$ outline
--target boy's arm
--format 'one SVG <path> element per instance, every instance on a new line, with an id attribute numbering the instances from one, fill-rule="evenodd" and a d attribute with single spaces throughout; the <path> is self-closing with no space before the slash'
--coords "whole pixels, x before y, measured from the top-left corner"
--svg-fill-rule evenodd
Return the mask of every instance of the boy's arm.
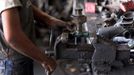
<path id="1" fill-rule="evenodd" d="M 44 66 L 44 64 L 47 68 L 48 66 L 48 70 L 53 71 L 55 67 L 56 63 L 54 62 L 56 61 L 50 60 L 49 59 L 46 55 L 42 53 L 38 47 L 36 47 L 24 33 L 21 28 L 21 24 L 18 10 L 17 8 L 9 8 L 11 9 L 4 10 L 1 14 L 3 26 L 4 36 L 8 44 L 14 49 L 18 52 L 31 58 L 38 62 Z"/>
<path id="2" fill-rule="evenodd" d="M 44 12 L 38 8 L 36 6 L 32 5 L 34 16 L 36 20 L 41 22 L 44 23 L 45 23 L 51 26 L 58 26 L 65 27 L 66 26 L 66 22 L 65 22 L 61 20 L 51 16 Z"/>

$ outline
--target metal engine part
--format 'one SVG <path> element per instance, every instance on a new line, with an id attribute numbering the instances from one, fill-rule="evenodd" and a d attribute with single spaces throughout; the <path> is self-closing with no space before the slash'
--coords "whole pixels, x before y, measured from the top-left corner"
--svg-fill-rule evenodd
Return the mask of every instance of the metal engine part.
<path id="1" fill-rule="evenodd" d="M 98 37 L 97 40 L 98 41 L 94 43 L 95 50 L 92 57 L 92 67 L 93 75 L 118 75 L 120 74 L 120 70 L 127 69 L 125 68 L 131 64 L 130 62 L 129 64 L 130 58 L 130 48 L 126 45 L 118 45 L 112 42 L 112 40 L 101 38 L 103 37 Z M 128 74 L 123 74 L 126 75 Z M 119 71 L 116 71 L 117 70 Z"/>
<path id="2" fill-rule="evenodd" d="M 76 24 L 75 28 L 74 29 L 76 30 L 69 32 L 63 32 L 62 34 L 58 36 L 54 45 L 54 53 L 56 54 L 54 54 L 57 60 L 62 61 L 60 65 L 61 67 L 65 71 L 66 75 L 91 75 L 88 73 L 91 73 L 91 66 L 90 66 L 92 54 L 93 54 L 94 50 L 93 46 L 90 44 L 88 44 L 87 38 L 89 37 L 89 33 L 85 30 L 86 26 L 84 24 L 86 21 L 86 17 L 87 16 L 83 15 L 82 10 L 81 8 L 75 8 L 75 11 L 73 15 L 73 20 L 72 22 Z M 79 0 L 75 0 L 77 1 Z"/>
<path id="3" fill-rule="evenodd" d="M 97 35 L 103 37 L 103 38 L 112 39 L 112 38 L 120 35 L 124 35 L 122 36 L 126 35 L 127 30 L 120 26 L 121 27 L 117 27 L 111 26 L 109 27 L 99 28 L 97 32 Z"/>
<path id="4" fill-rule="evenodd" d="M 64 59 L 79 60 L 83 60 L 83 63 L 85 61 L 86 63 L 86 59 L 89 63 L 89 59 L 91 61 L 92 54 L 94 50 L 93 46 L 92 45 L 82 44 L 77 45 L 69 43 L 60 43 L 57 47 L 57 58 L 60 59 Z"/>

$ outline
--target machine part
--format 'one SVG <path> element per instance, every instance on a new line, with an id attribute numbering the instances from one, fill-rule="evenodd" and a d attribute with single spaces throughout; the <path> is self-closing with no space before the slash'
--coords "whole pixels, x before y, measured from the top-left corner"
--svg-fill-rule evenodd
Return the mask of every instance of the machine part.
<path id="1" fill-rule="evenodd" d="M 57 57 L 57 45 L 62 42 L 62 43 L 66 43 L 68 40 L 68 33 L 62 33 L 62 34 L 58 36 L 54 44 L 54 56 Z"/>
<path id="2" fill-rule="evenodd" d="M 76 46 L 79 42 L 83 42 L 81 41 L 78 42 L 79 39 L 83 39 L 83 37 L 84 37 L 85 40 L 86 38 L 86 43 L 89 44 L 91 44 L 91 40 L 90 40 L 88 27 L 86 21 L 87 21 L 87 17 L 83 14 L 86 14 L 83 12 L 84 6 L 84 0 L 83 1 L 81 0 L 74 0 L 73 7 L 73 13 L 72 13 L 74 21 L 73 19 L 73 21 L 76 25 L 75 35 L 84 35 L 84 36 L 80 37 L 82 36 L 76 36 L 75 39 L 75 44 Z M 86 32 L 86 36 L 85 34 Z"/>
<path id="3" fill-rule="evenodd" d="M 128 45 L 123 44 L 119 44 L 118 46 L 117 44 L 117 49 L 116 56 L 117 54 L 116 59 L 116 60 L 121 61 L 124 65 L 128 65 L 129 64 L 130 56 L 130 49 Z"/>
<path id="4" fill-rule="evenodd" d="M 50 49 L 52 47 L 53 35 L 53 30 L 51 28 L 50 34 L 49 43 Z"/>
<path id="5" fill-rule="evenodd" d="M 61 39 L 60 37 L 61 42 L 66 43 L 68 40 L 69 34 L 65 32 L 61 34 Z"/>
<path id="6" fill-rule="evenodd" d="M 124 44 L 116 44 L 111 41 L 112 40 L 105 38 L 107 39 L 100 37 L 98 37 L 97 40 L 98 41 L 93 44 L 95 48 L 95 50 L 92 57 L 92 67 L 93 75 L 118 75 L 122 74 L 127 75 L 132 75 L 130 74 L 134 72 L 134 71 L 130 70 L 133 68 L 134 68 L 133 61 L 132 62 L 133 57 L 130 52 L 130 47 L 129 49 L 128 45 Z M 132 58 L 130 61 L 130 57 Z"/>
<path id="7" fill-rule="evenodd" d="M 92 43 L 89 31 L 87 23 L 85 23 L 83 24 L 84 28 L 83 28 L 85 32 L 88 32 L 89 36 L 86 38 L 87 44 L 91 44 Z"/>
<path id="8" fill-rule="evenodd" d="M 76 31 L 78 32 L 82 32 L 83 30 L 83 25 L 86 21 L 86 15 L 85 17 L 82 13 L 82 9 L 77 8 L 76 10 L 75 8 L 75 15 L 73 15 L 73 20 L 74 18 L 73 22 L 76 23 Z"/>
<path id="9" fill-rule="evenodd" d="M 130 48 L 134 48 L 134 40 L 132 38 L 128 43 L 128 45 Z"/>
<path id="10" fill-rule="evenodd" d="M 89 37 L 89 32 L 84 30 L 87 29 L 87 25 L 86 28 L 84 24 L 86 21 L 86 16 L 83 15 L 82 10 L 83 9 L 78 8 L 76 9 L 75 10 L 75 15 L 73 15 L 73 21 L 76 25 L 75 30 L 73 33 L 73 34 L 75 37 L 75 44 L 76 46 L 79 42 L 83 42 L 81 41 L 78 42 L 78 39 L 81 39 L 82 41 L 83 36 L 85 38 Z"/>
<path id="11" fill-rule="evenodd" d="M 106 19 L 106 20 L 111 18 L 111 12 L 109 11 L 105 11 L 101 12 L 101 18 Z"/>
<path id="12" fill-rule="evenodd" d="M 99 28 L 97 34 L 98 35 L 104 38 L 111 39 L 116 36 L 121 35 L 125 32 L 127 31 L 127 30 L 120 26 L 121 27 L 117 27 L 111 26 L 109 27 Z M 127 35 L 126 33 L 125 35 Z"/>
<path id="13" fill-rule="evenodd" d="M 133 19 L 134 13 L 131 11 L 129 11 L 127 12 L 122 15 L 122 18 L 127 19 Z"/>
<path id="14" fill-rule="evenodd" d="M 113 42 L 117 44 L 129 43 L 132 39 L 129 39 L 128 37 L 128 39 L 123 36 L 118 36 L 113 38 Z M 131 42 L 130 45 L 132 45 Z M 129 46 L 129 45 L 128 44 L 128 46 Z"/>
<path id="15" fill-rule="evenodd" d="M 115 61 L 116 57 L 116 47 L 112 42 L 104 40 L 105 39 L 100 38 L 99 37 L 97 42 L 93 44 L 95 48 L 95 50 L 92 57 L 92 67 L 93 73 L 98 73 L 96 75 L 108 73 L 111 71 L 111 67 L 113 62 Z"/>
<path id="16" fill-rule="evenodd" d="M 123 28 L 130 30 L 128 29 L 133 29 L 134 25 L 133 22 L 134 24 L 134 12 L 132 11 L 127 11 L 129 12 L 125 12 L 120 18 L 114 26 L 120 26 L 125 27 Z"/>
<path id="17" fill-rule="evenodd" d="M 74 9 L 79 9 L 77 8 L 82 9 L 84 8 L 84 0 L 73 0 L 73 8 L 72 15 L 76 15 L 76 10 Z"/>
<path id="18" fill-rule="evenodd" d="M 78 45 L 77 43 L 77 45 L 69 43 L 59 43 L 61 44 L 57 45 L 57 50 L 56 55 L 57 53 L 57 59 L 66 59 L 79 60 L 83 60 L 81 61 L 86 62 L 89 61 L 87 62 L 91 61 L 92 54 L 94 50 L 93 46 L 91 45 L 84 44 L 80 44 Z"/>
<path id="19" fill-rule="evenodd" d="M 94 50 L 93 46 L 91 44 L 87 44 L 82 42 L 80 42 L 78 38 L 77 42 L 78 40 L 79 42 L 80 43 L 76 44 L 72 41 L 75 41 L 75 37 L 82 38 L 84 35 L 85 37 L 85 34 L 81 34 L 83 35 L 79 37 L 78 36 L 74 36 L 74 34 L 68 33 L 63 33 L 59 36 L 58 36 L 56 40 L 54 45 L 54 49 L 55 57 L 58 59 L 66 59 L 81 60 L 82 59 L 84 61 L 89 61 L 92 56 L 92 54 Z M 87 37 L 87 34 L 86 35 Z"/>
<path id="20" fill-rule="evenodd" d="M 78 37 L 89 37 L 89 33 L 87 32 L 78 32 L 80 33 L 76 32 L 71 34 L 73 35 L 71 36 Z"/>

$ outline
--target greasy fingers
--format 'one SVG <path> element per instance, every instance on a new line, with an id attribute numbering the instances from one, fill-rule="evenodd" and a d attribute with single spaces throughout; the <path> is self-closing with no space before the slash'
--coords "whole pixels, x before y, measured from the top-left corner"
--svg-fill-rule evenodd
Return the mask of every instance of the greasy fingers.
<path id="1" fill-rule="evenodd" d="M 50 73 L 51 73 L 55 70 L 56 66 L 57 65 L 55 60 L 51 58 L 47 58 L 47 61 L 45 61 L 42 63 L 42 67 Z"/>

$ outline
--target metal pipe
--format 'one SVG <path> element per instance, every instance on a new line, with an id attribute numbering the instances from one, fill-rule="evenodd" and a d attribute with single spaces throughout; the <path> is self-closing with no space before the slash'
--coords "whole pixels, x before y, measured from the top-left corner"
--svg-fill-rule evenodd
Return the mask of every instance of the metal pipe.
<path id="1" fill-rule="evenodd" d="M 127 30 L 122 27 L 118 27 L 110 26 L 111 27 L 99 28 L 97 34 L 98 35 L 105 38 L 111 39 L 116 36 L 121 35 L 126 36 L 126 35 L 129 36 L 127 33 L 128 33 Z M 123 34 L 124 34 L 125 35 L 123 35 Z"/>

